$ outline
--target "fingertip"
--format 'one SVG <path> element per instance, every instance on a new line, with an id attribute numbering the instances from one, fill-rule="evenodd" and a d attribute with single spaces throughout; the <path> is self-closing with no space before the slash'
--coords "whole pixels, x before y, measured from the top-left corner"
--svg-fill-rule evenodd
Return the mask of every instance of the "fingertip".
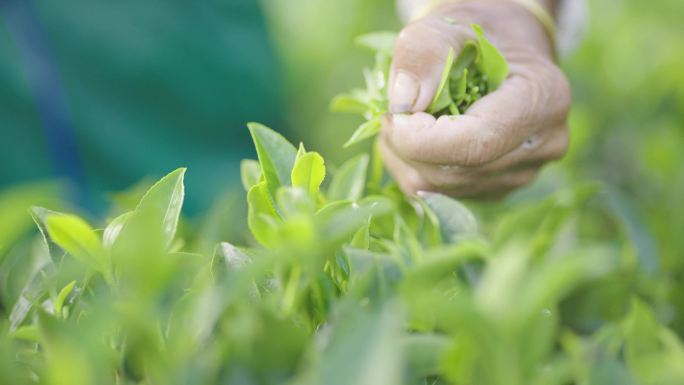
<path id="1" fill-rule="evenodd" d="M 394 77 L 394 81 L 390 93 L 390 105 L 389 109 L 391 114 L 397 114 L 406 113 L 412 111 L 420 93 L 420 83 L 417 77 L 410 72 L 403 70 L 398 70 Z"/>

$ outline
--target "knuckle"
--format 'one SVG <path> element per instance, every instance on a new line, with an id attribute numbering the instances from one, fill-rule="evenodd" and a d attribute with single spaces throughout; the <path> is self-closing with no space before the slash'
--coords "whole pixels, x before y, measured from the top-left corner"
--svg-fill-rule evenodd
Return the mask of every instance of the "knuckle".
<path id="1" fill-rule="evenodd" d="M 556 135 L 550 146 L 548 160 L 557 160 L 562 159 L 567 152 L 569 147 L 569 138 L 568 129 L 565 124 L 563 127 Z"/>
<path id="2" fill-rule="evenodd" d="M 481 167 L 495 160 L 493 155 L 500 151 L 502 140 L 499 135 L 492 133 L 488 134 L 482 133 L 480 137 L 475 137 L 465 141 L 462 151 L 455 152 L 455 156 L 454 163 L 464 167 Z"/>
<path id="3" fill-rule="evenodd" d="M 460 167 L 449 165 L 443 165 L 428 173 L 425 173 L 425 177 L 428 182 L 438 188 L 443 189 L 447 189 L 457 187 L 463 185 L 469 180 L 461 171 Z"/>
<path id="4" fill-rule="evenodd" d="M 415 195 L 419 191 L 432 191 L 436 190 L 435 186 L 427 182 L 421 175 L 414 171 L 407 173 L 400 181 L 400 186 L 402 190 L 406 193 L 410 195 Z"/>
<path id="5" fill-rule="evenodd" d="M 572 102 L 572 93 L 570 84 L 568 79 L 564 72 L 556 65 L 549 61 L 546 65 L 546 75 L 540 80 L 545 82 L 548 85 L 544 86 L 549 90 L 549 100 L 553 102 L 551 105 L 555 107 L 553 117 L 558 122 L 565 121 L 569 113 Z"/>

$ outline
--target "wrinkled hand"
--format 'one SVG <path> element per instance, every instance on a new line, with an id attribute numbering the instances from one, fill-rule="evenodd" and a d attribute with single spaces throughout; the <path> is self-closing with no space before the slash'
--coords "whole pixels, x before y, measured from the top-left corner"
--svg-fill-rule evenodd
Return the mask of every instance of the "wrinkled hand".
<path id="1" fill-rule="evenodd" d="M 385 120 L 380 144 L 386 166 L 406 193 L 414 194 L 418 191 L 434 191 L 457 197 L 498 198 L 532 181 L 544 163 L 562 157 L 568 146 L 567 116 L 571 102 L 569 85 L 563 73 L 553 62 L 553 48 L 541 24 L 524 8 L 512 2 L 498 1 L 476 1 L 442 5 L 426 17 L 406 26 L 397 39 L 390 76 L 390 114 Z M 435 118 L 423 112 L 433 99 L 450 46 L 457 54 L 466 42 L 475 38 L 470 27 L 472 23 L 480 24 L 488 37 L 501 51 L 509 63 L 510 75 L 500 87 L 471 106 L 464 115 Z"/>

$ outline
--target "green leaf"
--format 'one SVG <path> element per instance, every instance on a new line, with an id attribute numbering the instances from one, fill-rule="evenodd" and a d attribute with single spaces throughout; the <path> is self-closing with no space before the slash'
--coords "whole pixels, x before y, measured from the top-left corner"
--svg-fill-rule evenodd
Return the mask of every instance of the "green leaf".
<path id="1" fill-rule="evenodd" d="M 133 213 L 133 211 L 122 214 L 115 218 L 108 224 L 103 233 L 103 245 L 106 249 L 110 249 L 115 244 L 116 240 L 123 229 L 128 219 Z"/>
<path id="2" fill-rule="evenodd" d="M 380 132 L 382 125 L 382 117 L 379 116 L 374 118 L 367 121 L 360 125 L 350 138 L 344 145 L 345 148 L 349 147 L 364 140 L 374 136 Z"/>
<path id="3" fill-rule="evenodd" d="M 480 49 L 480 56 L 477 62 L 477 67 L 480 72 L 487 77 L 487 80 L 490 90 L 496 90 L 507 77 L 509 73 L 509 68 L 507 62 L 499 50 L 486 38 L 482 29 L 479 25 L 474 24 L 471 26 L 477 36 Z"/>
<path id="4" fill-rule="evenodd" d="M 340 200 L 348 200 L 355 201 L 361 198 L 364 189 L 369 160 L 368 154 L 362 154 L 347 161 L 340 167 L 334 175 L 328 191 L 328 197 L 331 201 Z"/>
<path id="5" fill-rule="evenodd" d="M 49 252 L 49 254 L 53 262 L 57 263 L 63 254 L 64 252 L 60 248 L 51 238 L 47 230 L 46 221 L 48 217 L 55 215 L 63 215 L 63 213 L 54 211 L 41 207 L 31 207 L 30 214 L 38 228 L 44 242 Z"/>
<path id="6" fill-rule="evenodd" d="M 322 353 L 320 369 L 316 383 L 331 385 L 359 385 L 402 384 L 403 371 L 401 366 L 403 350 L 397 348 L 396 342 L 401 336 L 402 319 L 401 312 L 394 307 L 388 305 L 381 310 L 370 313 L 364 312 L 359 309 L 355 311 L 343 322 L 336 325 L 330 346 Z"/>
<path id="7" fill-rule="evenodd" d="M 369 218 L 367 224 L 361 227 L 354 235 L 349 245 L 351 247 L 357 249 L 368 250 L 370 246 L 370 226 L 372 218 Z"/>
<path id="8" fill-rule="evenodd" d="M 391 55 L 393 51 L 397 36 L 396 32 L 386 31 L 379 31 L 359 36 L 356 38 L 355 43 L 360 46 L 370 49 L 377 52 L 381 51 Z"/>
<path id="9" fill-rule="evenodd" d="M 324 179 L 326 171 L 323 158 L 317 152 L 309 152 L 302 155 L 296 161 L 292 170 L 291 176 L 292 186 L 302 188 L 314 197 L 318 193 L 320 186 Z"/>
<path id="10" fill-rule="evenodd" d="M 295 165 L 297 161 L 298 160 L 307 153 L 307 152 L 303 143 L 301 142 L 300 141 L 299 145 L 295 159 Z"/>
<path id="11" fill-rule="evenodd" d="M 49 183 L 37 182 L 16 184 L 12 185 L 8 180 L 3 180 L 3 186 L 0 192 L 0 263 L 8 255 L 7 251 L 13 246 L 32 228 L 31 219 L 26 213 L 29 208 L 37 205 L 42 206 L 59 207 L 60 203 L 60 197 L 62 192 L 61 186 L 55 183 Z M 8 137 L 4 135 L 6 143 L 12 143 Z"/>
<path id="12" fill-rule="evenodd" d="M 248 123 L 248 127 L 255 145 L 262 173 L 266 182 L 269 193 L 274 197 L 278 187 L 289 185 L 292 170 L 295 160 L 297 152 L 296 148 L 288 141 L 283 136 L 267 127 L 257 123 Z"/>
<path id="13" fill-rule="evenodd" d="M 266 182 L 260 182 L 252 187 L 247 194 L 248 208 L 248 225 L 251 232 L 254 237 L 258 242 L 267 247 L 274 244 L 275 236 L 275 232 L 274 223 L 278 223 L 280 219 L 272 203 L 272 201 L 268 193 Z"/>
<path id="14" fill-rule="evenodd" d="M 72 291 L 75 286 L 76 282 L 75 280 L 69 283 L 64 287 L 60 291 L 57 296 L 54 302 L 55 315 L 56 313 L 59 317 L 62 313 L 63 306 L 67 298 Z"/>
<path id="15" fill-rule="evenodd" d="M 94 230 L 82 219 L 76 216 L 64 214 L 65 215 L 54 215 L 47 218 L 46 222 L 48 232 L 53 241 L 77 260 L 95 270 L 107 276 L 111 275 L 109 258 L 100 240 Z"/>
<path id="16" fill-rule="evenodd" d="M 426 192 L 420 192 L 420 196 L 432 210 L 439 220 L 443 236 L 451 242 L 456 242 L 464 237 L 476 234 L 478 230 L 477 222 L 472 212 L 459 202 L 444 195 Z"/>
<path id="17" fill-rule="evenodd" d="M 439 85 L 433 99 L 426 112 L 433 114 L 447 108 L 451 102 L 450 87 L 448 87 L 449 78 L 454 62 L 455 55 L 454 51 L 451 47 L 446 58 Z"/>
<path id="18" fill-rule="evenodd" d="M 414 334 L 403 337 L 401 341 L 404 353 L 407 358 L 407 364 L 415 378 L 422 378 L 439 375 L 443 357 L 452 344 L 452 340 L 449 336 L 434 334 Z"/>
<path id="19" fill-rule="evenodd" d="M 180 168 L 165 176 L 151 187 L 144 195 L 131 215 L 120 219 L 124 224 L 112 247 L 115 248 L 131 239 L 136 239 L 134 243 L 143 242 L 145 238 L 154 239 L 158 237 L 164 248 L 170 247 L 175 236 L 184 199 L 184 182 L 185 168 Z M 114 233 L 114 229 L 108 235 L 109 239 Z"/>
<path id="20" fill-rule="evenodd" d="M 249 189 L 260 181 L 261 175 L 261 171 L 260 166 L 258 161 L 250 159 L 243 159 L 240 165 L 241 177 L 241 181 L 245 191 L 249 191 Z"/>
<path id="21" fill-rule="evenodd" d="M 466 67 L 462 72 L 462 76 L 457 80 L 456 88 L 456 92 L 454 95 L 454 99 L 457 104 L 460 104 L 464 99 L 466 95 L 467 86 L 468 70 Z"/>
<path id="22" fill-rule="evenodd" d="M 344 94 L 335 96 L 331 102 L 330 106 L 330 110 L 334 112 L 338 112 L 360 114 L 364 114 L 368 111 L 373 109 L 372 105 L 355 94 Z"/>
<path id="23" fill-rule="evenodd" d="M 21 340 L 32 342 L 39 342 L 39 336 L 38 329 L 36 325 L 27 325 L 18 328 L 10 334 L 11 337 L 16 339 Z"/>
<path id="24" fill-rule="evenodd" d="M 331 242 L 336 242 L 342 240 L 347 240 L 362 226 L 366 223 L 371 216 L 378 217 L 389 214 L 394 208 L 393 202 L 387 198 L 381 197 L 368 197 L 356 203 L 344 205 L 338 205 L 333 209 L 319 211 L 316 215 L 319 221 L 323 240 Z"/>
<path id="25" fill-rule="evenodd" d="M 467 41 L 464 45 L 461 51 L 458 56 L 455 60 L 453 66 L 451 70 L 451 74 L 452 78 L 457 79 L 463 76 L 465 76 L 464 73 L 466 71 L 476 62 L 479 55 L 479 48 L 478 44 L 473 41 Z"/>
<path id="26" fill-rule="evenodd" d="M 313 216 L 315 209 L 314 197 L 302 188 L 296 187 L 282 187 L 278 189 L 276 198 L 277 206 L 282 217 L 287 219 L 296 216 L 304 215 Z"/>

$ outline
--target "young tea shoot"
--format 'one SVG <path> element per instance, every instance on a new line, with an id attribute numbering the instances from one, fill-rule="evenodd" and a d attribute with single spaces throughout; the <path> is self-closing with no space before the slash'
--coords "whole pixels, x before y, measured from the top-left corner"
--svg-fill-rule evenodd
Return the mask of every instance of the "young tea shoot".
<path id="1" fill-rule="evenodd" d="M 509 72 L 508 64 L 502 54 L 486 37 L 482 28 L 476 24 L 471 25 L 477 39 L 467 41 L 457 56 L 452 48 L 447 53 L 441 78 L 434 97 L 426 111 L 434 116 L 451 115 L 460 115 L 478 100 L 497 89 L 507 77 Z M 379 133 L 382 123 L 382 117 L 388 113 L 388 82 L 394 42 L 397 36 L 390 32 L 379 32 L 363 36 L 356 40 L 358 44 L 375 51 L 375 66 L 363 70 L 366 89 L 357 89 L 334 98 L 330 107 L 335 111 L 361 114 L 366 121 L 360 125 L 345 144 L 347 147 L 372 137 Z"/>

